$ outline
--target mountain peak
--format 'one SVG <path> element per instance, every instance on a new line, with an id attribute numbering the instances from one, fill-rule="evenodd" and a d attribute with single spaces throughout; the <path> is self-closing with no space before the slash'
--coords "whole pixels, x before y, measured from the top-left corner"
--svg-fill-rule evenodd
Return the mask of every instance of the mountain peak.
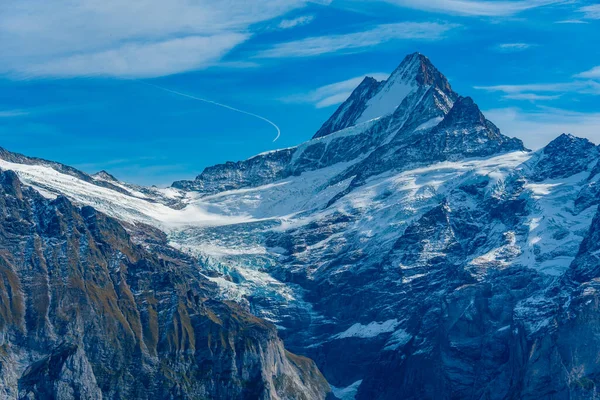
<path id="1" fill-rule="evenodd" d="M 111 182 L 117 182 L 118 180 L 112 175 L 106 171 L 105 170 L 101 170 L 93 175 L 92 177 L 95 179 L 99 179 Z"/>
<path id="2" fill-rule="evenodd" d="M 418 93 L 422 95 L 428 88 L 434 87 L 440 92 L 445 93 L 448 98 L 456 97 L 448 81 L 426 56 L 419 53 L 414 53 L 405 57 L 387 80 L 380 82 L 370 77 L 366 77 L 352 93 L 349 97 L 323 125 L 313 138 L 322 137 L 351 126 L 393 114 L 405 99 Z"/>
<path id="3" fill-rule="evenodd" d="M 464 97 L 460 96 L 455 102 L 454 105 L 444 120 L 444 124 L 458 127 L 462 126 L 475 124 L 484 125 L 486 120 L 480 110 L 471 97 Z"/>
<path id="4" fill-rule="evenodd" d="M 570 133 L 563 133 L 553 140 L 547 145 L 546 150 L 550 148 L 560 148 L 561 146 L 578 143 L 586 147 L 590 148 L 596 146 L 592 142 L 585 138 L 579 137 L 574 135 Z"/>
<path id="5" fill-rule="evenodd" d="M 366 101 L 374 96 L 384 83 L 378 81 L 372 77 L 367 76 L 363 80 L 354 90 L 350 96 L 322 126 L 313 138 L 318 138 L 343 129 L 353 125 L 360 116 L 364 113 L 366 105 Z"/>
<path id="6" fill-rule="evenodd" d="M 597 160 L 600 152 L 596 145 L 591 142 L 587 139 L 564 133 L 549 143 L 539 154 L 539 159 L 535 161 L 534 170 L 534 179 L 540 181 L 546 179 L 556 179 L 571 176 L 590 169 L 590 164 Z"/>
<path id="7" fill-rule="evenodd" d="M 362 86 L 370 86 L 374 84 L 380 83 L 380 81 L 377 81 L 374 77 L 370 76 L 365 76 L 365 78 L 361 82 L 357 88 L 361 87 Z"/>
<path id="8" fill-rule="evenodd" d="M 451 90 L 451 86 L 446 78 L 432 63 L 428 57 L 420 53 L 416 52 L 405 57 L 404 59 L 390 77 L 389 81 L 398 79 L 399 74 L 403 80 L 408 81 L 415 80 L 419 85 L 434 86 L 439 86 L 439 87 L 447 90 Z"/>

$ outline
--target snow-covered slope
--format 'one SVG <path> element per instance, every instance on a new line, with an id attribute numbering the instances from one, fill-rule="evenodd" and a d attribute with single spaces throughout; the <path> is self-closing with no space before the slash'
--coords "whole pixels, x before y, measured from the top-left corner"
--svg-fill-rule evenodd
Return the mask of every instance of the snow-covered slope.
<path id="1" fill-rule="evenodd" d="M 111 181 L 106 184 L 99 184 L 107 181 L 97 177 L 89 179 L 82 179 L 88 176 L 78 171 L 80 176 L 67 173 L 42 160 L 28 163 L 6 161 L 0 158 L 0 169 L 15 171 L 23 183 L 33 187 L 47 198 L 54 198 L 60 195 L 66 196 L 79 204 L 91 206 L 109 215 L 128 223 L 144 223 L 167 229 L 191 224 L 195 226 L 227 224 L 250 221 L 248 217 L 228 217 L 224 215 L 216 215 L 206 211 L 201 205 L 184 205 L 184 194 L 177 192 L 174 188 L 160 189 L 155 188 L 147 189 L 143 193 L 131 185 L 123 184 L 117 181 Z"/>

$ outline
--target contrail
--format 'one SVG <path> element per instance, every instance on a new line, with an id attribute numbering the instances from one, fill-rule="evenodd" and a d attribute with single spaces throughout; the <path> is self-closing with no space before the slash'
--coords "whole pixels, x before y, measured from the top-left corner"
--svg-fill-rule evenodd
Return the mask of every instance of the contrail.
<path id="1" fill-rule="evenodd" d="M 224 104 L 210 100 L 198 97 L 170 89 L 150 83 L 138 80 L 135 81 L 173 94 L 207 103 L 222 107 L 227 109 L 254 117 L 264 121 L 273 126 L 277 131 L 277 135 L 273 141 L 274 143 L 279 139 L 281 135 L 281 131 L 279 127 L 273 122 L 266 118 L 251 112 L 246 111 Z"/>

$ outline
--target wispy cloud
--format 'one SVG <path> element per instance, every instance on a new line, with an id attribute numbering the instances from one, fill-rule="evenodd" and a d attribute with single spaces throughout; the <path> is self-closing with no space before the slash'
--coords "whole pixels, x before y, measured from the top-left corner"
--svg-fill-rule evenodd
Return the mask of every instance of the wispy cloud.
<path id="1" fill-rule="evenodd" d="M 597 66 L 587 71 L 577 74 L 576 77 L 580 78 L 599 79 L 600 79 L 600 66 Z"/>
<path id="2" fill-rule="evenodd" d="M 310 15 L 305 15 L 307 16 L 302 16 L 292 19 L 285 19 L 281 21 L 277 26 L 281 29 L 288 29 L 300 26 L 309 24 L 314 18 L 314 16 Z"/>
<path id="3" fill-rule="evenodd" d="M 9 118 L 34 117 L 47 114 L 51 114 L 71 111 L 72 110 L 93 107 L 93 104 L 63 104 L 61 105 L 49 105 L 32 107 L 28 108 L 10 109 L 0 109 L 0 118 Z"/>
<path id="4" fill-rule="evenodd" d="M 135 77 L 158 76 L 211 66 L 233 48 L 251 37 L 253 24 L 279 18 L 291 11 L 304 7 L 309 0 L 228 0 L 224 1 L 204 0 L 144 0 L 124 2 L 120 0 L 82 0 L 75 2 L 67 0 L 0 1 L 0 73 L 19 77 L 44 76 L 54 77 L 100 75 Z M 327 4 L 332 0 L 318 0 L 313 2 Z"/>
<path id="5" fill-rule="evenodd" d="M 423 40 L 441 40 L 447 32 L 460 25 L 445 23 L 429 23 L 403 22 L 401 23 L 379 25 L 371 29 L 365 31 L 334 35 L 313 37 L 278 44 L 271 48 L 256 54 L 260 58 L 307 57 L 342 51 L 360 51 L 389 41 L 402 39 Z"/>
<path id="6" fill-rule="evenodd" d="M 260 67 L 260 64 L 256 62 L 248 61 L 230 61 L 226 62 L 220 62 L 211 66 L 212 67 L 220 68 L 239 69 L 249 69 L 256 68 Z"/>
<path id="7" fill-rule="evenodd" d="M 510 16 L 527 10 L 545 6 L 567 2 L 569 0 L 532 0 L 510 1 L 492 1 L 470 0 L 385 0 L 389 3 L 404 7 L 426 11 L 434 12 L 453 15 L 494 17 Z"/>
<path id="8" fill-rule="evenodd" d="M 600 4 L 596 4 L 594 5 L 590 5 L 581 7 L 576 10 L 578 13 L 575 17 L 564 20 L 557 21 L 556 23 L 563 24 L 589 24 L 588 20 L 596 20 L 600 19 Z"/>
<path id="9" fill-rule="evenodd" d="M 30 112 L 26 110 L 20 109 L 13 109 L 11 110 L 0 110 L 0 118 L 10 118 L 26 116 L 30 114 Z"/>
<path id="10" fill-rule="evenodd" d="M 541 148 L 562 133 L 571 133 L 578 136 L 585 137 L 598 144 L 600 143 L 600 131 L 598 127 L 600 123 L 600 113 L 584 113 L 548 107 L 540 107 L 532 111 L 526 111 L 519 108 L 504 108 L 487 110 L 483 113 L 500 128 L 504 134 L 522 139 L 527 147 L 534 149 Z"/>
<path id="11" fill-rule="evenodd" d="M 563 20 L 555 22 L 555 23 L 560 24 L 589 24 L 589 22 L 581 20 L 575 19 L 570 19 L 568 20 Z"/>
<path id="12" fill-rule="evenodd" d="M 211 66 L 219 62 L 222 56 L 234 47 L 247 39 L 247 35 L 239 34 L 224 34 L 206 37 L 197 36 L 181 38 L 154 43 L 138 43 L 128 44 L 109 50 L 93 53 L 80 54 L 64 57 L 60 57 L 42 64 L 23 68 L 19 73 L 20 77 L 44 76 L 57 77 L 102 76 L 133 78 L 163 76 L 198 68 Z"/>
<path id="13" fill-rule="evenodd" d="M 345 101 L 356 87 L 362 82 L 367 75 L 378 80 L 384 80 L 388 78 L 390 74 L 382 73 L 373 73 L 369 74 L 363 75 L 339 82 L 326 85 L 318 88 L 307 93 L 288 96 L 281 99 L 283 102 L 290 103 L 307 103 L 312 104 L 317 108 L 324 108 L 330 106 L 339 104 Z"/>
<path id="14" fill-rule="evenodd" d="M 500 51 L 501 52 L 518 52 L 523 51 L 535 46 L 535 45 L 528 43 L 504 43 L 497 46 L 496 45 L 496 50 Z"/>
<path id="15" fill-rule="evenodd" d="M 592 19 L 600 19 L 600 4 L 594 4 L 596 5 L 591 5 L 582 7 L 578 10 L 583 13 L 585 18 Z"/>
<path id="16" fill-rule="evenodd" d="M 559 99 L 562 95 L 541 95 L 533 93 L 516 93 L 514 94 L 508 94 L 502 97 L 507 99 L 518 100 L 536 101 L 553 100 Z"/>
<path id="17" fill-rule="evenodd" d="M 600 95 L 600 83 L 590 80 L 576 80 L 572 82 L 560 83 L 528 84 L 516 85 L 475 86 L 475 89 L 484 90 L 490 92 L 499 92 L 504 93 L 504 98 L 522 100 L 552 100 L 557 98 L 561 95 L 572 93 L 591 95 Z"/>

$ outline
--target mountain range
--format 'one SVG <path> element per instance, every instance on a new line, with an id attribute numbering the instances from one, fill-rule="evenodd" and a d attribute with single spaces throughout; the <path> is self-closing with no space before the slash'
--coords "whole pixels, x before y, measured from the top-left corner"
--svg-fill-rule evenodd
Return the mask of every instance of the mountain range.
<path id="1" fill-rule="evenodd" d="M 169 188 L 143 187 L 122 182 L 103 170 L 93 176 L 61 164 L 0 150 L 0 209 L 0 397 L 23 399 L 188 399 L 211 398 L 282 399 L 595 399 L 600 378 L 600 295 L 600 148 L 586 139 L 564 133 L 539 151 L 527 150 L 519 139 L 507 137 L 484 116 L 472 98 L 459 96 L 427 57 L 417 53 L 407 56 L 385 82 L 367 77 L 307 143 L 204 169 L 194 180 L 176 182 Z"/>

